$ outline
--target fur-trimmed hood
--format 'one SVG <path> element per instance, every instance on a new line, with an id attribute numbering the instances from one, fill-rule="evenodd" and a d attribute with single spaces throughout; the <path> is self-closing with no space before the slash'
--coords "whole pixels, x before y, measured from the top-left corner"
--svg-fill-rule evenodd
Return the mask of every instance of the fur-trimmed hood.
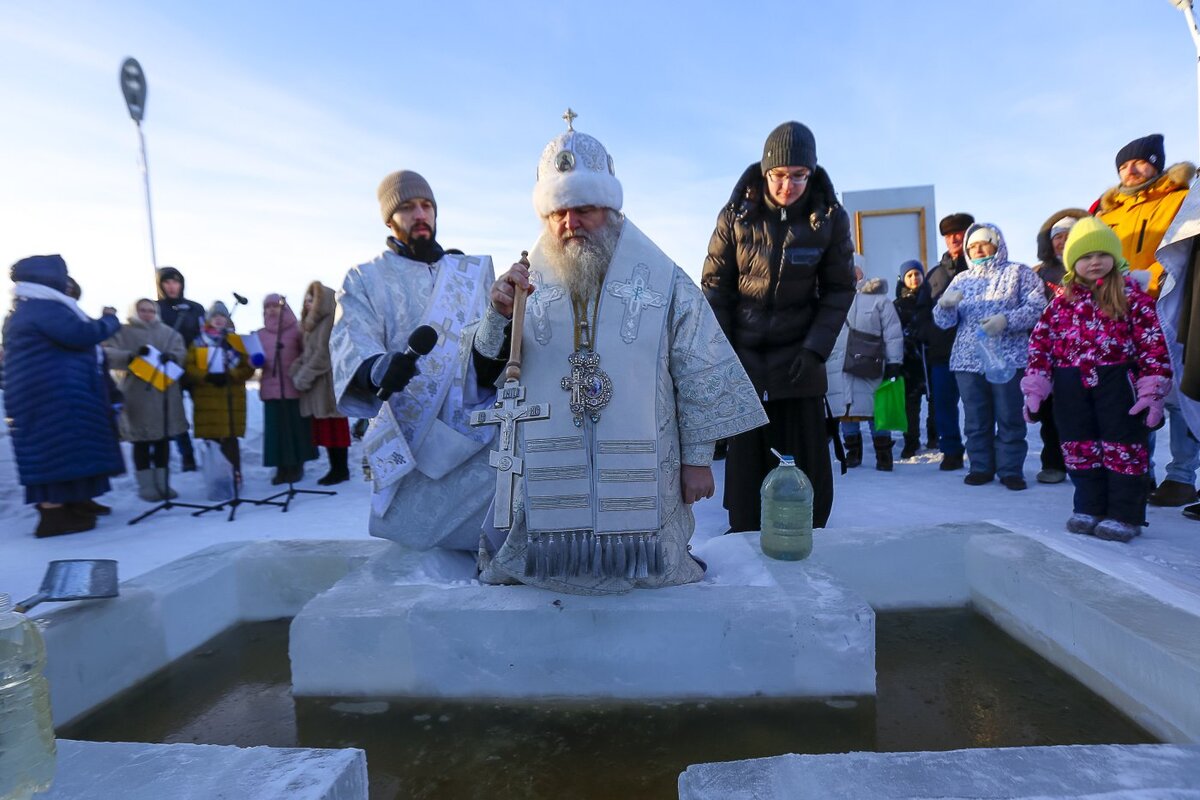
<path id="1" fill-rule="evenodd" d="M 840 206 L 832 181 L 824 168 L 819 165 L 812 172 L 805 192 L 791 208 L 809 216 L 811 227 L 815 230 Z M 735 185 L 730 197 L 729 204 L 735 211 L 739 220 L 767 213 L 769 208 L 764 195 L 765 181 L 761 168 L 761 162 L 756 161 L 747 167 Z"/>
<path id="2" fill-rule="evenodd" d="M 1190 162 L 1179 162 L 1166 169 L 1155 181 L 1145 188 L 1133 193 L 1123 193 L 1119 184 L 1105 191 L 1098 201 L 1097 209 L 1099 214 L 1104 214 L 1136 198 L 1154 197 L 1176 191 L 1188 189 L 1197 172 L 1196 166 Z"/>
<path id="3" fill-rule="evenodd" d="M 886 294 L 888 285 L 886 279 L 878 277 L 868 277 L 859 282 L 856 288 L 857 292 L 863 294 Z"/>
<path id="4" fill-rule="evenodd" d="M 1089 215 L 1085 209 L 1072 207 L 1062 209 L 1050 215 L 1040 228 L 1036 239 L 1038 260 L 1042 264 L 1051 264 L 1059 261 L 1054 252 L 1050 234 L 1055 222 L 1067 216 L 1074 217 L 1077 221 Z"/>
<path id="5" fill-rule="evenodd" d="M 306 298 L 311 294 L 314 299 L 309 309 L 302 312 L 301 326 L 304 331 L 309 332 L 315 329 L 320 321 L 334 313 L 336 305 L 336 294 L 334 290 L 318 281 L 312 281 L 305 293 Z"/>

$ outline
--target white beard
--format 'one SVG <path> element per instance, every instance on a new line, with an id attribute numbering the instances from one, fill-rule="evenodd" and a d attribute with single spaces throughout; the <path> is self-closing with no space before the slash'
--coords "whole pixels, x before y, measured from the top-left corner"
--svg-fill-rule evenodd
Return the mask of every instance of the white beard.
<path id="1" fill-rule="evenodd" d="M 546 261 L 556 276 L 570 292 L 574 299 L 582 301 L 590 300 L 598 293 L 619 238 L 622 224 L 620 218 L 608 222 L 598 231 L 590 233 L 581 230 L 566 238 L 560 238 L 547 231 L 543 247 Z"/>

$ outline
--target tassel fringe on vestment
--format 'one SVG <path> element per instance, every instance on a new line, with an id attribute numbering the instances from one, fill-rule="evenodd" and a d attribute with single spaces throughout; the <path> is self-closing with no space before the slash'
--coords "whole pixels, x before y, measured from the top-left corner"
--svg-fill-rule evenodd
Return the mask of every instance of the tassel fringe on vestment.
<path id="1" fill-rule="evenodd" d="M 663 561 L 659 536 L 655 533 L 626 533 L 597 535 L 589 531 L 571 531 L 528 535 L 524 575 L 542 580 L 549 578 L 570 578 L 585 575 L 604 578 L 623 578 L 629 581 L 663 574 Z"/>

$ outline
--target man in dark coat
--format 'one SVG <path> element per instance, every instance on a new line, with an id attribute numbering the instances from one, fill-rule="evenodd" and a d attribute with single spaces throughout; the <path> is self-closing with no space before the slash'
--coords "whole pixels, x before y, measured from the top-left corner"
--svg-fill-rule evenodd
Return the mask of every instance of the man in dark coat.
<path id="1" fill-rule="evenodd" d="M 949 367 L 950 354 L 956 334 L 957 328 L 942 329 L 933 324 L 932 309 L 956 275 L 967 270 L 963 238 L 966 231 L 975 221 L 972 215 L 962 212 L 949 215 L 940 221 L 939 228 L 948 248 L 938 265 L 931 269 L 919 292 L 916 307 L 916 324 L 919 337 L 924 341 L 933 399 L 935 426 L 938 436 L 938 447 L 944 456 L 940 468 L 945 471 L 961 469 L 964 464 L 964 448 L 959 421 L 959 393 L 956 381 Z"/>
<path id="2" fill-rule="evenodd" d="M 111 417 L 98 345 L 121 327 L 114 313 L 106 313 L 98 320 L 90 319 L 67 294 L 67 265 L 60 255 L 26 257 L 11 267 L 16 301 L 4 325 L 6 376 L 4 403 L 21 483 L 25 488 L 25 502 L 37 505 L 40 517 L 35 536 L 44 537 L 94 529 L 99 506 L 91 499 L 110 490 L 109 476 L 123 471 L 123 461 Z"/>
<path id="3" fill-rule="evenodd" d="M 158 295 L 159 317 L 164 324 L 178 331 L 183 339 L 185 346 L 190 347 L 198 338 L 204 319 L 204 308 L 200 303 L 184 298 L 184 277 L 176 267 L 167 266 L 158 269 Z M 197 470 L 193 446 L 189 434 L 186 430 L 174 438 L 182 460 L 182 471 L 187 472 Z M 190 392 L 185 381 L 184 390 Z"/>
<path id="4" fill-rule="evenodd" d="M 769 424 L 730 439 L 726 461 L 724 505 L 728 511 L 731 531 L 757 530 L 760 526 L 760 484 L 777 462 L 770 449 L 792 456 L 814 485 L 813 526 L 824 527 L 832 509 L 833 485 L 824 399 L 827 386 L 824 361 L 828 358 L 854 299 L 853 246 L 849 232 L 849 217 L 838 201 L 829 175 L 817 163 L 814 134 L 800 122 L 785 122 L 766 139 L 762 159 L 746 169 L 718 217 L 703 270 L 702 287 L 720 325 L 736 351 L 768 414 Z"/>

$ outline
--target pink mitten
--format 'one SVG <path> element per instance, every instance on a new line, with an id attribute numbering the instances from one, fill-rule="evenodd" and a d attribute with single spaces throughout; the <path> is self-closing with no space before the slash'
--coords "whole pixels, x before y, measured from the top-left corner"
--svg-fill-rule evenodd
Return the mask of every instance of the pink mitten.
<path id="1" fill-rule="evenodd" d="M 1025 398 L 1024 407 L 1024 415 L 1027 422 L 1034 422 L 1031 418 L 1039 409 L 1046 398 L 1051 394 L 1052 386 L 1050 379 L 1045 375 L 1037 373 L 1027 373 L 1020 382 L 1020 386 Z"/>
<path id="2" fill-rule="evenodd" d="M 1163 422 L 1165 399 L 1171 387 L 1171 378 L 1161 375 L 1147 375 L 1137 379 L 1135 385 L 1138 398 L 1128 413 L 1133 416 L 1146 410 L 1146 425 L 1150 428 L 1156 428 Z"/>

